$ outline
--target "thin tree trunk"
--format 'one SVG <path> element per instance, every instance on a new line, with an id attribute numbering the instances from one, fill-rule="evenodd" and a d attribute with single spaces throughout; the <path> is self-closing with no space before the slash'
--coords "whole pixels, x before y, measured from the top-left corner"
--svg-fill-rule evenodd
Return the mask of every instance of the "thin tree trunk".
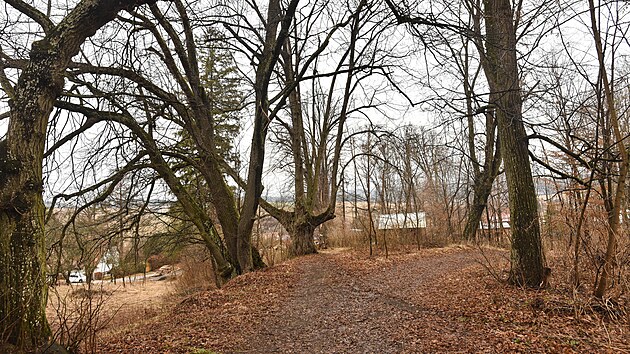
<path id="1" fill-rule="evenodd" d="M 589 6 L 592 29 L 596 47 L 600 72 L 608 110 L 615 139 L 622 159 L 615 191 L 608 217 L 609 224 L 607 245 L 602 274 L 593 293 L 596 298 L 602 299 L 607 291 L 609 279 L 612 277 L 613 269 L 613 263 L 617 245 L 617 237 L 620 227 L 620 219 L 622 200 L 630 160 L 621 131 L 613 93 L 605 66 L 601 37 L 599 31 L 596 20 L 596 12 L 593 0 L 589 0 Z M 609 188 L 611 195 L 613 188 Z"/>
<path id="2" fill-rule="evenodd" d="M 573 253 L 574 253 L 573 266 L 573 284 L 576 289 L 580 284 L 579 259 L 580 250 L 580 246 L 582 242 L 582 237 L 581 237 L 583 225 L 585 220 L 585 214 L 591 194 L 593 177 L 595 171 L 594 168 L 590 175 L 589 183 L 585 198 L 583 203 L 578 200 L 580 207 L 580 212 L 577 223 L 574 248 Z"/>

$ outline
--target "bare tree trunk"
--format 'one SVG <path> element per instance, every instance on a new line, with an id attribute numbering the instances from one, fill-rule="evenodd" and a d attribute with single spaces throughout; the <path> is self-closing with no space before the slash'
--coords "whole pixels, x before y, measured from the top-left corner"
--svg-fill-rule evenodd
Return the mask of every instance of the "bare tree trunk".
<path id="1" fill-rule="evenodd" d="M 291 256 L 297 256 L 315 253 L 314 230 L 335 217 L 336 199 L 338 191 L 337 181 L 344 130 L 350 100 L 355 57 L 355 47 L 359 29 L 360 13 L 365 3 L 361 3 L 352 17 L 352 34 L 346 54 L 342 56 L 344 62 L 348 56 L 348 69 L 344 93 L 341 110 L 338 117 L 334 116 L 333 110 L 335 102 L 333 95 L 338 74 L 334 74 L 325 104 L 319 112 L 314 108 L 308 122 L 303 109 L 299 83 L 301 74 L 307 66 L 300 70 L 299 65 L 300 58 L 294 58 L 295 53 L 289 40 L 285 40 L 281 50 L 284 78 L 284 83 L 289 90 L 288 95 L 291 124 L 283 124 L 288 133 L 294 171 L 294 205 L 292 211 L 282 210 L 262 200 L 261 205 L 275 218 L 281 223 L 292 237 Z M 330 157 L 330 142 L 335 142 L 332 159 Z M 329 44 L 327 38 L 316 53 L 322 50 Z M 329 137 L 337 124 L 337 134 L 333 139 Z M 341 27 L 333 27 L 329 36 Z M 313 99 L 314 107 L 317 101 Z M 324 236 L 321 241 L 326 241 Z"/>
<path id="2" fill-rule="evenodd" d="M 510 282 L 536 288 L 542 283 L 544 271 L 544 256 L 541 238 L 536 195 L 528 153 L 528 142 L 522 118 L 522 104 L 516 50 L 516 35 L 514 25 L 513 11 L 509 0 L 484 0 L 484 13 L 486 24 L 486 53 L 482 57 L 482 64 L 490 85 L 491 93 L 490 104 L 495 110 L 502 150 L 508 190 L 511 219 L 512 240 Z"/>
<path id="3" fill-rule="evenodd" d="M 579 258 L 580 252 L 580 247 L 582 243 L 582 236 L 586 210 L 587 209 L 592 189 L 592 183 L 595 171 L 595 168 L 591 172 L 587 191 L 583 202 L 581 199 L 581 193 L 576 192 L 574 197 L 576 200 L 575 207 L 580 206 L 579 215 L 577 218 L 577 225 L 575 229 L 575 235 L 573 255 L 573 271 L 572 278 L 574 287 L 577 288 L 580 284 Z M 577 172 L 573 174 L 577 176 Z M 577 170 L 577 168 L 573 169 Z"/>
<path id="4" fill-rule="evenodd" d="M 55 100 L 61 93 L 64 85 L 64 72 L 73 56 L 77 54 L 84 41 L 106 23 L 112 20 L 121 9 L 136 6 L 144 1 L 112 1 L 83 0 L 55 27 L 45 15 L 19 1 L 9 0 L 9 4 L 34 19 L 44 28 L 46 35 L 44 39 L 33 43 L 28 66 L 23 71 L 13 92 L 8 92 L 10 99 L 10 117 L 6 143 L 2 142 L 4 148 L 0 150 L 0 161 L 3 165 L 0 178 L 0 330 L 1 340 L 26 351 L 47 344 L 51 334 L 45 314 L 47 291 L 46 280 L 43 189 L 42 180 L 42 167 L 48 120 Z"/>
<path id="5" fill-rule="evenodd" d="M 366 181 L 364 188 L 364 192 L 366 196 L 368 217 L 368 237 L 370 252 L 370 256 L 373 256 L 373 251 L 372 240 L 374 240 L 374 246 L 378 247 L 378 240 L 377 233 L 374 226 L 373 210 L 371 200 L 371 177 L 370 177 L 373 172 L 371 168 L 370 162 L 371 158 L 369 154 L 367 156 Z M 372 147 L 370 139 L 370 135 L 368 135 L 367 144 L 367 149 L 371 151 Z"/>
<path id="6" fill-rule="evenodd" d="M 281 49 L 288 35 L 289 28 L 294 16 L 299 0 L 291 0 L 286 9 L 284 15 L 282 14 L 279 0 L 269 0 L 265 41 L 262 55 L 256 71 L 255 86 L 255 112 L 252 143 L 249 162 L 247 183 L 241 217 L 239 221 L 237 239 L 238 261 L 242 272 L 251 271 L 254 267 L 252 253 L 251 234 L 262 191 L 262 176 L 265 151 L 265 142 L 270 121 L 269 116 L 269 102 L 268 93 L 270 80 Z M 278 33 L 278 26 L 282 27 Z"/>
<path id="7" fill-rule="evenodd" d="M 487 206 L 489 197 L 492 191 L 492 186 L 498 174 L 501 157 L 499 145 L 497 141 L 497 151 L 495 156 L 490 163 L 488 157 L 486 160 L 486 167 L 476 175 L 473 184 L 473 201 L 468 210 L 468 215 L 464 231 L 464 237 L 469 241 L 474 241 L 476 237 L 476 233 L 481 221 L 483 213 Z"/>
<path id="8" fill-rule="evenodd" d="M 464 238 L 469 241 L 474 241 L 484 210 L 487 206 L 488 200 L 492 190 L 492 186 L 498 174 L 502 158 L 500 144 L 500 139 L 495 139 L 496 121 L 493 112 L 485 112 L 486 118 L 486 142 L 483 169 L 479 169 L 479 165 L 474 148 L 475 138 L 474 123 L 472 119 L 473 112 L 470 97 L 472 93 L 467 88 L 467 112 L 470 117 L 468 123 L 468 127 L 469 133 L 468 137 L 469 153 L 474 172 L 473 181 L 473 201 L 469 208 L 466 222 L 464 230 Z M 465 83 L 466 88 L 469 85 Z"/>
<path id="9" fill-rule="evenodd" d="M 302 224 L 295 224 L 291 226 L 291 240 L 292 240 L 290 252 L 293 255 L 304 255 L 317 253 L 313 239 L 314 229 L 311 224 L 306 223 Z"/>
<path id="10" fill-rule="evenodd" d="M 476 184 L 473 188 L 473 203 L 469 207 L 467 218 L 464 230 L 464 238 L 468 241 L 472 242 L 476 240 L 476 236 L 484 210 L 486 209 L 488 199 L 490 194 L 491 188 L 484 188 L 483 190 L 477 191 Z M 485 184 L 480 187 L 485 187 Z"/>

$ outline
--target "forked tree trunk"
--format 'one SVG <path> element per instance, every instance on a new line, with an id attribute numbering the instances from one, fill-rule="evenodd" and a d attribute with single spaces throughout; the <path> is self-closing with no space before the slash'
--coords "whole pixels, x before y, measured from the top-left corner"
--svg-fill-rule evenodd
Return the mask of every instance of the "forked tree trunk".
<path id="1" fill-rule="evenodd" d="M 492 188 L 492 184 L 496 176 L 490 176 L 484 175 L 481 181 L 475 181 L 475 185 L 473 187 L 473 202 L 469 209 L 467 219 L 464 230 L 464 236 L 467 241 L 475 241 L 477 232 L 485 209 L 486 209 L 488 201 Z M 489 172 L 488 170 L 483 172 Z"/>
<path id="2" fill-rule="evenodd" d="M 496 138 L 496 121 L 493 112 L 485 112 L 486 118 L 486 142 L 483 169 L 479 167 L 479 163 L 475 149 L 475 135 L 472 105 L 471 94 L 470 90 L 467 90 L 467 101 L 469 120 L 469 134 L 468 138 L 469 148 L 469 153 L 472 164 L 474 176 L 473 185 L 473 200 L 472 204 L 469 208 L 464 233 L 465 239 L 469 241 L 475 241 L 484 210 L 487 209 L 488 200 L 492 190 L 493 183 L 499 173 L 502 158 L 500 144 L 500 139 Z"/>
<path id="3" fill-rule="evenodd" d="M 299 256 L 317 253 L 316 247 L 314 241 L 314 232 L 317 227 L 334 218 L 335 214 L 329 210 L 317 215 L 312 215 L 304 211 L 298 214 L 294 212 L 289 212 L 278 209 L 274 209 L 273 213 L 290 235 L 292 243 L 290 249 L 291 256 Z"/>
<path id="4" fill-rule="evenodd" d="M 238 261 L 242 272 L 247 272 L 254 269 L 254 262 L 252 254 L 252 231 L 262 192 L 262 176 L 265 152 L 265 142 L 270 120 L 269 86 L 272 74 L 279 57 L 281 49 L 287 39 L 290 26 L 293 20 L 299 0 L 290 0 L 283 15 L 279 0 L 269 0 L 265 40 L 260 62 L 257 67 L 255 82 L 255 111 L 252 142 L 250 152 L 247 183 L 241 216 L 238 224 L 237 243 Z"/>
<path id="5" fill-rule="evenodd" d="M 477 237 L 477 231 L 479 227 L 483 214 L 487 204 L 487 195 L 485 202 L 480 202 L 476 200 L 481 196 L 475 194 L 473 200 L 473 204 L 469 208 L 466 222 L 464 230 L 464 239 L 470 242 L 475 242 Z"/>
<path id="6" fill-rule="evenodd" d="M 336 217 L 333 211 L 328 210 L 316 215 L 312 215 L 308 211 L 301 209 L 294 211 L 288 211 L 275 207 L 263 199 L 261 205 L 272 217 L 278 221 L 289 234 L 291 238 L 290 252 L 291 256 L 298 256 L 317 253 L 314 241 L 314 232 L 317 227 Z"/>

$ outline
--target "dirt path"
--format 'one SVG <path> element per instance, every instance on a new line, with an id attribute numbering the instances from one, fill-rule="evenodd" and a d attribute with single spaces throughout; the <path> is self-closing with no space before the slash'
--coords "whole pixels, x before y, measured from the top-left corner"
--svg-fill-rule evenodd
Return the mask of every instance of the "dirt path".
<path id="1" fill-rule="evenodd" d="M 370 257 L 356 252 L 326 253 L 298 258 L 259 272 L 246 274 L 231 281 L 222 289 L 196 293 L 184 299 L 163 314 L 111 333 L 102 338 L 96 352 L 136 353 L 396 353 L 630 353 L 628 323 L 606 321 L 593 312 L 584 312 L 577 317 L 575 301 L 560 285 L 544 291 L 523 290 L 502 284 L 493 279 L 479 262 L 482 257 L 477 249 L 455 247 L 397 254 L 390 257 Z M 505 251 L 487 251 L 495 269 L 505 269 Z"/>
<path id="2" fill-rule="evenodd" d="M 432 300 L 415 297 L 420 288 L 429 293 L 435 292 L 436 278 L 442 278 L 476 264 L 475 259 L 469 252 L 451 252 L 399 260 L 395 263 L 387 262 L 363 272 L 348 269 L 339 255 L 324 254 L 310 258 L 300 264 L 301 279 L 295 287 L 295 291 L 277 312 L 264 321 L 265 325 L 258 333 L 247 341 L 251 346 L 244 348 L 246 352 L 269 353 L 396 353 L 419 348 L 413 343 L 405 342 L 393 335 L 406 331 L 406 327 L 414 321 L 437 323 L 441 318 L 440 314 L 427 305 Z M 454 333 L 443 327 L 441 335 L 461 336 L 456 328 Z"/>

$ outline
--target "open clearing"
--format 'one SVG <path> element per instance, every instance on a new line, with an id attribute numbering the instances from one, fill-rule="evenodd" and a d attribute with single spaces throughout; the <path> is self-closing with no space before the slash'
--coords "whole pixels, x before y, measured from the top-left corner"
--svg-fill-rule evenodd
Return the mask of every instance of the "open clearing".
<path id="1" fill-rule="evenodd" d="M 262 271 L 241 276 L 221 289 L 195 293 L 145 320 L 115 330 L 110 328 L 99 341 L 98 352 L 191 353 L 435 353 L 575 352 L 630 353 L 628 320 L 608 321 L 588 309 L 579 310 L 552 285 L 548 291 L 539 291 L 516 289 L 497 282 L 480 263 L 484 259 L 477 249 L 452 247 L 391 255 L 388 259 L 381 257 L 370 257 L 354 252 L 328 252 L 292 260 Z M 506 253 L 488 250 L 485 255 L 499 263 Z"/>
<path id="2" fill-rule="evenodd" d="M 70 332 L 73 339 L 85 339 L 86 335 L 92 333 L 92 328 L 105 328 L 104 333 L 118 328 L 130 328 L 142 321 L 162 313 L 166 310 L 169 303 L 174 301 L 173 281 L 136 280 L 132 282 L 126 281 L 124 285 L 120 279 L 115 283 L 109 281 L 95 282 L 89 287 L 85 284 L 60 285 L 49 289 L 49 298 L 46 312 L 56 339 L 60 339 L 59 328 L 62 323 L 65 327 L 66 333 Z M 77 321 L 78 317 L 83 317 L 83 321 Z"/>

